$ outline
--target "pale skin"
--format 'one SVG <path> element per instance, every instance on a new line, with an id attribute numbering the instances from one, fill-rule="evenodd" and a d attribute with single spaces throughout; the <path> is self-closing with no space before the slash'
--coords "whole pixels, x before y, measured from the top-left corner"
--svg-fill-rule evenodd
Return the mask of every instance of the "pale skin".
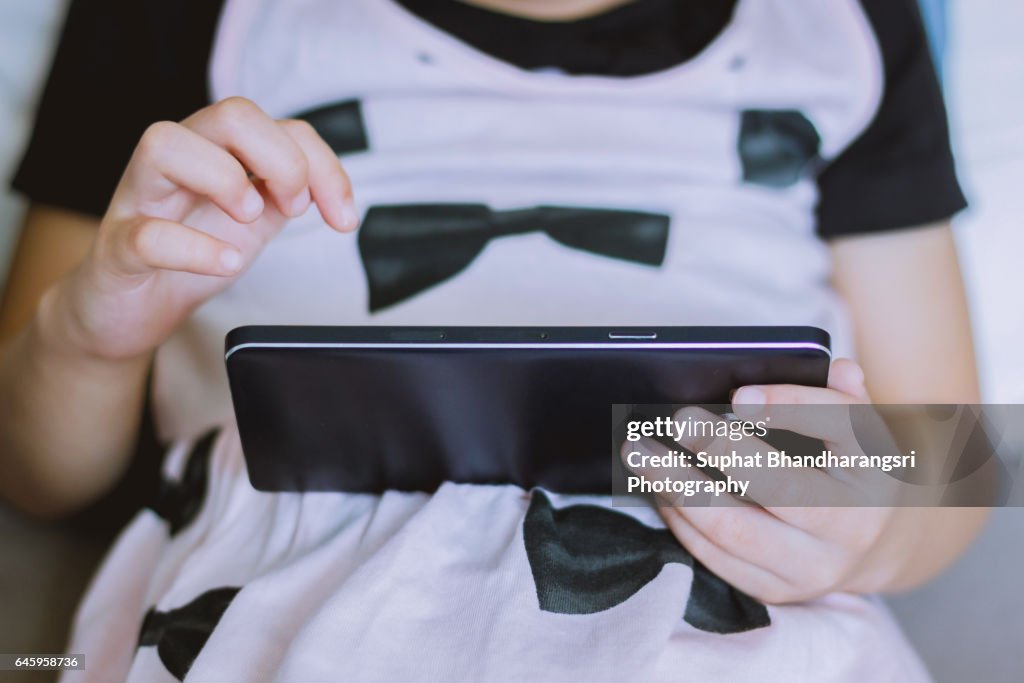
<path id="1" fill-rule="evenodd" d="M 208 107 L 180 123 L 157 123 L 142 137 L 104 218 L 98 220 L 46 206 L 31 206 L 15 254 L 0 313 L 0 495 L 30 513 L 53 518 L 82 507 L 108 490 L 128 464 L 138 425 L 146 374 L 155 350 L 199 304 L 219 292 L 248 267 L 288 220 L 315 204 L 329 229 L 347 233 L 357 228 L 350 183 L 335 155 L 305 123 L 271 120 L 252 103 L 236 97 Z M 938 224 L 882 234 L 849 237 L 830 242 L 835 287 L 845 300 L 854 323 L 860 363 L 836 361 L 826 389 L 792 386 L 759 387 L 736 392 L 736 412 L 794 403 L 874 401 L 878 403 L 976 403 L 979 399 L 968 312 L 950 226 Z M 747 593 L 772 603 L 806 600 L 834 591 L 871 592 L 905 589 L 929 579 L 955 559 L 978 532 L 987 511 L 974 508 L 816 508 L 812 514 L 781 517 L 749 508 L 668 508 L 660 509 L 668 527 L 705 565 Z M 621 0 L 473 0 L 477 5 L 547 20 L 573 19 L 626 3 Z M 201 217 L 202 231 L 186 226 Z"/>

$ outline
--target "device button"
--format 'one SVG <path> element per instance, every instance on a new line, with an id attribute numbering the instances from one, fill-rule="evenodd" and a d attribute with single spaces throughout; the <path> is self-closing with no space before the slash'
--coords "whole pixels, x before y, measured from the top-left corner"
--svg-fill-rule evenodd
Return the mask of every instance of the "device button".
<path id="1" fill-rule="evenodd" d="M 657 340 L 657 333 L 652 331 L 613 331 L 608 333 L 608 338 L 611 340 Z"/>
<path id="2" fill-rule="evenodd" d="M 441 330 L 396 330 L 391 332 L 389 336 L 393 341 L 412 342 L 436 342 L 445 340 L 446 336 L 445 332 Z"/>

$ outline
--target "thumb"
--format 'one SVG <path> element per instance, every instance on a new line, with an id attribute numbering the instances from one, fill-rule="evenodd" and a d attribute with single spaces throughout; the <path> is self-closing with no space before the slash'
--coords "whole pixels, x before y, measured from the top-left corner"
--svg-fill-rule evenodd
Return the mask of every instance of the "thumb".
<path id="1" fill-rule="evenodd" d="M 849 359 L 838 359 L 831 364 L 828 380 L 828 387 L 861 399 L 867 400 L 868 396 L 865 384 L 865 376 L 861 367 L 855 362 Z"/>

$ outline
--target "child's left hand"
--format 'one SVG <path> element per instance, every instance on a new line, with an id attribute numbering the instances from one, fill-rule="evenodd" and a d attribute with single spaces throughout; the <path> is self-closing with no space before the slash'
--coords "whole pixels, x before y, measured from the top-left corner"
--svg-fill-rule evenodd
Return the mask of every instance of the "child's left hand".
<path id="1" fill-rule="evenodd" d="M 834 591 L 869 592 L 887 588 L 914 550 L 906 507 L 759 507 L 733 499 L 727 507 L 673 506 L 663 503 L 659 511 L 672 533 L 700 562 L 740 590 L 768 603 L 784 603 L 808 600 Z M 770 413 L 772 426 L 819 439 L 838 455 L 859 448 L 848 420 L 820 420 L 821 412 L 784 409 L 792 405 L 855 404 L 869 402 L 861 368 L 850 360 L 838 360 L 832 364 L 827 389 L 788 385 L 745 387 L 735 393 L 733 411 L 743 419 L 756 420 Z M 725 437 L 711 439 L 696 437 L 679 440 L 686 449 L 714 454 L 731 452 L 738 444 Z M 716 417 L 697 408 L 685 408 L 675 419 Z M 664 451 L 645 439 L 628 447 L 653 454 Z M 773 474 L 757 470 L 761 485 L 772 485 Z M 829 478 L 826 472 L 811 470 L 795 476 Z M 755 479 L 750 486 L 752 493 L 760 483 Z"/>

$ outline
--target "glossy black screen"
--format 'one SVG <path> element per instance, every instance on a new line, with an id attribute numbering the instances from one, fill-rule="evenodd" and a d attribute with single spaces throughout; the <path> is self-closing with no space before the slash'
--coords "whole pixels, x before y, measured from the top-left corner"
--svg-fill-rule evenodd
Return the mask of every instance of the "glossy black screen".
<path id="1" fill-rule="evenodd" d="M 408 348 L 243 348 L 231 355 L 228 365 L 233 397 L 250 478 L 256 489 L 271 491 L 337 491 L 379 493 L 389 489 L 433 492 L 442 482 L 509 483 L 561 492 L 609 493 L 611 489 L 611 405 L 617 403 L 669 404 L 690 403 L 727 403 L 731 389 L 750 383 L 824 384 L 830 358 L 821 350 L 722 350 L 603 348 Z"/>

